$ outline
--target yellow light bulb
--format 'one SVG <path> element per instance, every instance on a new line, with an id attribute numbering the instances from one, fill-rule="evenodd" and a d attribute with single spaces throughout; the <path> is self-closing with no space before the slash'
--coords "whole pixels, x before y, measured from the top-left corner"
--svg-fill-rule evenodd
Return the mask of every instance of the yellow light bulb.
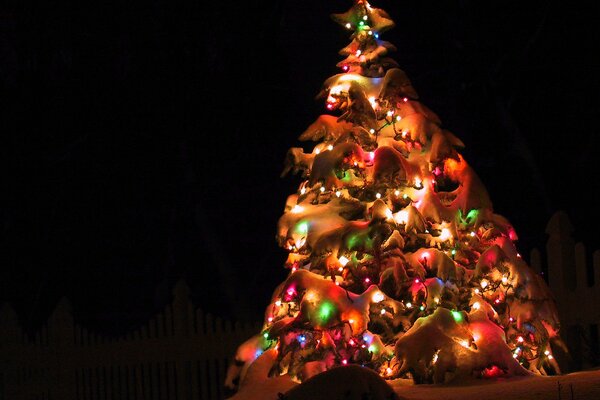
<path id="1" fill-rule="evenodd" d="M 373 108 L 375 108 L 377 104 L 376 101 L 376 97 L 372 96 L 371 95 L 368 99 L 371 104 Z"/>

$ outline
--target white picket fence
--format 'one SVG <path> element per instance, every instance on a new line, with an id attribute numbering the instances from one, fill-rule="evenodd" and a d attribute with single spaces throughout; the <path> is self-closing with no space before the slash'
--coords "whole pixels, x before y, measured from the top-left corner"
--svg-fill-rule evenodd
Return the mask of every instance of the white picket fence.
<path id="1" fill-rule="evenodd" d="M 588 251 L 583 243 L 576 243 L 572 237 L 573 227 L 565 212 L 556 212 L 547 225 L 546 232 L 548 236 L 545 255 L 549 285 L 555 297 L 562 327 L 562 336 L 567 344 L 573 359 L 570 365 L 570 370 L 578 370 L 600 365 L 600 345 L 599 337 L 600 315 L 600 250 Z M 542 253 L 538 250 L 533 250 L 531 254 L 531 266 L 538 271 L 542 271 Z"/>
<path id="2" fill-rule="evenodd" d="M 0 400 L 49 400 L 56 399 L 99 400 L 220 399 L 224 397 L 223 384 L 228 363 L 240 343 L 260 330 L 260 326 L 242 326 L 221 320 L 194 308 L 189 298 L 189 288 L 181 281 L 175 286 L 173 302 L 141 328 L 123 337 L 111 339 L 93 333 L 75 324 L 68 302 L 64 300 L 60 302 L 41 331 L 31 341 L 22 331 L 15 312 L 5 304 L 0 311 Z"/>
<path id="3" fill-rule="evenodd" d="M 41 331 L 32 340 L 23 333 L 14 310 L 5 304 L 0 310 L 0 400 L 71 400 L 151 400 L 223 399 L 224 395 L 222 388 L 228 363 L 240 343 L 260 330 L 260 325 L 244 326 L 221 320 L 194 308 L 189 297 L 189 289 L 182 281 L 174 287 L 174 301 L 142 327 L 121 338 L 108 338 L 88 331 L 75 323 L 68 302 L 64 300 L 60 302 Z M 600 323 L 600 250 L 592 254 L 594 278 L 590 281 L 587 272 L 587 253 L 583 244 L 574 242 L 571 236 L 573 229 L 565 213 L 556 213 L 547 226 L 548 239 L 545 256 L 538 250 L 532 250 L 530 263 L 539 273 L 545 258 L 550 286 L 556 298 L 565 337 L 573 356 L 572 370 L 598 365 L 598 327 Z"/>

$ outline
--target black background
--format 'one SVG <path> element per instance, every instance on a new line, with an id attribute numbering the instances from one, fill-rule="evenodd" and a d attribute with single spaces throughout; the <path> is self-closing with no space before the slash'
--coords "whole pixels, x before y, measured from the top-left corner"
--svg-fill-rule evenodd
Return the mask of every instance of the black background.
<path id="1" fill-rule="evenodd" d="M 285 276 L 283 251 L 274 243 L 275 228 L 287 195 L 294 191 L 300 179 L 279 177 L 287 147 L 302 145 L 295 138 L 325 109 L 314 98 L 324 80 L 337 72 L 338 50 L 348 43 L 349 32 L 329 20 L 330 13 L 347 11 L 352 2 L 339 0 L 217 2 L 156 0 L 45 2 L 12 0 L 0 5 L 0 85 L 2 148 L 2 218 L 0 298 L 13 304 L 25 326 L 35 331 L 63 295 L 70 299 L 78 321 L 108 333 L 119 333 L 133 327 L 168 302 L 173 282 L 183 277 L 191 287 L 194 301 L 208 311 L 236 319 L 257 320 L 273 289 Z M 406 1 L 379 0 L 371 4 L 388 10 L 398 27 L 381 36 L 399 47 L 394 56 L 411 78 L 422 99 L 466 145 L 463 155 L 485 182 L 498 213 L 510 219 L 520 236 L 519 247 L 526 258 L 531 247 L 545 245 L 545 225 L 555 210 L 567 210 L 576 229 L 574 237 L 598 249 L 598 150 L 597 117 L 599 113 L 598 15 L 588 2 L 436 0 Z"/>

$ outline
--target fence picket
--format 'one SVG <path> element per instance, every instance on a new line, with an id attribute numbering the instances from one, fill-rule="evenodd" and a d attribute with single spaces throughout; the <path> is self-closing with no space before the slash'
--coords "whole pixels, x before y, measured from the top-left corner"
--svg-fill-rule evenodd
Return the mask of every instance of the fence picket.
<path id="1" fill-rule="evenodd" d="M 176 382 L 175 367 L 174 363 L 170 362 L 165 363 L 167 367 L 169 386 L 169 399 L 171 400 L 175 400 L 177 395 L 176 388 Z"/>
<path id="2" fill-rule="evenodd" d="M 161 393 L 160 399 L 163 400 L 168 400 L 168 393 L 167 388 L 168 390 L 167 381 L 167 376 L 166 372 L 165 363 L 161 362 L 157 364 L 158 368 L 159 375 L 160 389 L 160 395 Z"/>

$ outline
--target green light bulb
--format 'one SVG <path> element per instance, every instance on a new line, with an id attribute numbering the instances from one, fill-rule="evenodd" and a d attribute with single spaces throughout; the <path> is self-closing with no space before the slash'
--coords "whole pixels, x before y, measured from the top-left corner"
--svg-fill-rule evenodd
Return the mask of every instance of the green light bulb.
<path id="1" fill-rule="evenodd" d="M 452 311 L 452 315 L 455 321 L 458 322 L 462 322 L 463 320 L 463 318 L 462 313 L 461 313 L 458 311 Z"/>
<path id="2" fill-rule="evenodd" d="M 331 318 L 335 309 L 332 303 L 328 302 L 324 302 L 320 305 L 319 310 L 319 317 L 322 323 L 323 322 L 327 322 L 327 320 Z"/>
<path id="3" fill-rule="evenodd" d="M 296 229 L 297 233 L 302 234 L 306 234 L 308 231 L 309 225 L 307 221 L 302 221 L 296 225 Z"/>

